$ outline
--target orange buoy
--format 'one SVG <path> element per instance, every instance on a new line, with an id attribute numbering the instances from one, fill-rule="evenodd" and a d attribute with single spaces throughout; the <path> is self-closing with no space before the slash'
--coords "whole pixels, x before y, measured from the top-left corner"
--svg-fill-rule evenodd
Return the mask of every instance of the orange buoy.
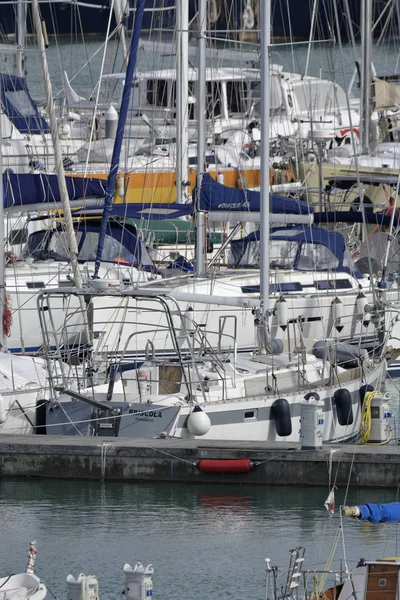
<path id="1" fill-rule="evenodd" d="M 226 460 L 207 459 L 199 461 L 198 465 L 201 472 L 216 473 L 245 473 L 251 471 L 256 465 L 249 459 L 238 459 Z"/>

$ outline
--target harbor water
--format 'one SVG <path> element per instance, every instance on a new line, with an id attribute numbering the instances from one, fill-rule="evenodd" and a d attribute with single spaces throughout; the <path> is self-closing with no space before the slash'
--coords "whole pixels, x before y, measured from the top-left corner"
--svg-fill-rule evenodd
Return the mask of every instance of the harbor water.
<path id="1" fill-rule="evenodd" d="M 225 596 L 234 600 L 246 598 L 260 599 L 265 597 L 265 558 L 269 557 L 272 564 L 284 569 L 288 565 L 289 551 L 298 546 L 306 547 L 305 567 L 309 569 L 324 569 L 335 533 L 341 522 L 339 505 L 369 502 L 391 502 L 399 499 L 396 490 L 342 488 L 336 489 L 336 510 L 332 518 L 323 507 L 329 490 L 324 488 L 278 486 L 165 484 L 36 480 L 0 480 L 0 562 L 2 575 L 25 569 L 27 548 L 31 540 L 36 540 L 38 545 L 36 569 L 58 599 L 66 598 L 66 577 L 70 573 L 76 576 L 81 573 L 98 575 L 101 598 L 120 598 L 124 586 L 123 565 L 140 561 L 145 564 L 153 563 L 155 570 L 153 580 L 155 596 L 173 600 L 201 600 Z M 397 556 L 400 551 L 399 527 L 391 524 L 375 525 L 346 520 L 331 569 L 352 568 L 361 557 L 372 559 L 385 556 Z M 387 381 L 387 389 L 391 395 L 391 406 L 397 421 L 399 396 L 398 389 L 399 380 Z"/>
<path id="2" fill-rule="evenodd" d="M 62 36 L 58 38 L 50 36 L 50 44 L 46 52 L 55 100 L 61 100 L 63 96 L 62 85 L 62 71 L 66 71 L 76 92 L 87 99 L 95 100 L 97 91 L 95 87 L 101 74 L 105 75 L 121 71 L 122 65 L 122 55 L 118 41 L 109 40 L 104 57 L 104 36 L 88 36 L 83 43 L 81 38 L 74 36 Z M 330 41 L 313 43 L 309 49 L 309 43 L 303 42 L 292 45 L 286 42 L 274 44 L 271 53 L 271 63 L 282 66 L 285 71 L 301 73 L 334 81 L 343 87 L 347 87 L 356 70 L 356 61 L 360 61 L 361 46 L 344 45 L 341 49 Z M 137 69 L 140 72 L 166 68 L 176 68 L 176 54 L 173 36 L 156 33 L 139 46 Z M 232 44 L 214 40 L 215 50 L 224 51 L 216 54 L 214 59 L 207 58 L 207 64 L 214 68 L 226 66 L 247 68 L 258 64 L 259 56 L 257 46 L 250 44 L 241 47 L 247 52 L 243 55 Z M 398 42 L 389 39 L 372 48 L 372 59 L 377 76 L 392 75 L 398 72 Z M 41 63 L 35 39 L 30 37 L 27 48 L 25 67 L 29 89 L 36 100 L 45 98 L 43 78 L 37 76 L 41 71 Z M 191 39 L 190 43 L 189 60 L 191 66 L 197 64 L 195 40 Z M 359 95 L 358 77 L 352 90 L 354 96 Z M 3 68 L 7 72 L 12 72 L 12 62 L 8 62 Z M 119 98 L 118 94 L 112 97 L 116 103 Z"/>
<path id="3" fill-rule="evenodd" d="M 329 491 L 319 488 L 258 487 L 227 485 L 219 486 L 111 483 L 67 481 L 2 480 L 0 488 L 0 561 L 2 575 L 24 570 L 26 563 L 26 553 L 30 540 L 36 539 L 38 546 L 36 570 L 58 599 L 66 598 L 66 576 L 70 573 L 76 576 L 81 573 L 98 575 L 101 598 L 119 599 L 124 585 L 123 566 L 126 562 L 133 564 L 139 560 L 144 564 L 153 563 L 155 570 L 153 580 L 154 596 L 171 600 L 199 600 L 223 597 L 239 600 L 246 598 L 260 599 L 265 597 L 265 557 L 271 558 L 271 564 L 284 568 L 288 565 L 289 551 L 299 545 L 306 546 L 306 569 L 323 569 L 340 519 L 338 509 L 333 517 L 328 516 L 323 504 Z M 340 560 L 346 556 L 349 568 L 361 557 L 398 556 L 398 528 L 394 525 L 377 525 L 347 521 L 344 525 L 345 554 L 340 540 L 332 569 L 340 569 Z M 360 490 L 348 492 L 347 501 L 351 503 L 394 501 L 397 497 L 394 490 Z M 344 501 L 345 489 L 336 490 L 337 505 Z"/>

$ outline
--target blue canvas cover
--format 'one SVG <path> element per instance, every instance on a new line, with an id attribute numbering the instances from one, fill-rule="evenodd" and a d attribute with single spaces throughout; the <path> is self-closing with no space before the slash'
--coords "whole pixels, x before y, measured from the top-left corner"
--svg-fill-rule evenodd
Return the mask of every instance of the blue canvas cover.
<path id="1" fill-rule="evenodd" d="M 277 240 L 296 242 L 298 243 L 298 249 L 297 256 L 292 267 L 295 269 L 299 268 L 299 262 L 302 244 L 310 244 L 324 246 L 336 257 L 338 264 L 336 268 L 332 268 L 333 271 L 350 273 L 356 277 L 362 278 L 362 274 L 355 268 L 351 260 L 352 268 L 349 268 L 346 263 L 350 264 L 349 257 L 344 238 L 339 232 L 329 232 L 321 228 L 301 226 L 302 227 L 288 227 L 271 229 L 269 237 L 270 241 Z M 245 237 L 231 242 L 231 250 L 236 266 L 244 252 L 246 245 L 260 240 L 260 231 L 258 230 L 251 233 Z"/>
<path id="2" fill-rule="evenodd" d="M 13 124 L 21 133 L 34 134 L 50 133 L 50 129 L 45 119 L 39 113 L 38 107 L 30 95 L 27 86 L 25 78 L 0 72 L 1 88 L 1 98 L 5 114 Z"/>
<path id="3" fill-rule="evenodd" d="M 375 504 L 367 503 L 363 505 L 359 505 L 358 507 L 360 510 L 360 520 L 367 520 L 373 523 L 384 522 L 390 522 L 392 523 L 400 521 L 400 502 L 392 502 L 394 503 L 379 504 Z"/>
<path id="4" fill-rule="evenodd" d="M 61 199 L 57 176 L 53 174 L 49 175 L 40 173 L 16 174 L 8 170 L 3 175 L 3 205 L 5 209 L 17 206 L 28 207 L 33 204 L 43 204 L 51 205 L 52 203 L 61 202 Z M 104 197 L 105 193 L 104 186 L 105 182 L 99 179 L 68 176 L 65 177 L 69 198 L 71 200 L 77 200 L 92 197 Z"/>
<path id="5" fill-rule="evenodd" d="M 241 211 L 256 212 L 260 212 L 260 192 L 228 187 L 215 181 L 208 172 L 203 175 L 200 193 L 200 210 L 209 211 L 219 211 L 236 212 Z M 308 214 L 314 212 L 307 202 L 274 194 L 270 194 L 270 212 L 277 214 Z"/>

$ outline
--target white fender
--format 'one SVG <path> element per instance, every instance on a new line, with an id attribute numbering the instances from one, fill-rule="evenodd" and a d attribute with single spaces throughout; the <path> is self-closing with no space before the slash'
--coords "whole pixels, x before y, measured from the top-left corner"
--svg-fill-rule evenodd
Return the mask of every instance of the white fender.
<path id="1" fill-rule="evenodd" d="M 203 411 L 199 405 L 196 405 L 191 413 L 188 418 L 187 423 L 187 428 L 191 434 L 196 436 L 200 436 L 204 435 L 208 433 L 211 427 L 211 422 L 207 414 Z"/>
<path id="2" fill-rule="evenodd" d="M 344 309 L 343 304 L 339 298 L 335 297 L 331 304 L 331 315 L 333 322 L 334 327 L 340 332 L 343 328 L 343 324 L 341 323 L 341 319 L 344 314 Z"/>
<path id="3" fill-rule="evenodd" d="M 285 299 L 281 296 L 277 301 L 275 305 L 275 309 L 276 319 L 277 324 L 284 332 L 287 328 L 288 316 L 288 304 Z"/>
<path id="4" fill-rule="evenodd" d="M 368 302 L 367 298 L 363 292 L 360 292 L 357 297 L 356 300 L 356 310 L 357 316 L 363 320 L 364 320 L 365 312 L 365 308 L 368 303 Z"/>

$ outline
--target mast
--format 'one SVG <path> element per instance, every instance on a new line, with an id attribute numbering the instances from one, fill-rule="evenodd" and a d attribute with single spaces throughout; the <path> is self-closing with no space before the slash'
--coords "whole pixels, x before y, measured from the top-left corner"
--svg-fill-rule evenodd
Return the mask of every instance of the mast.
<path id="1" fill-rule="evenodd" d="M 103 211 L 100 228 L 98 246 L 96 256 L 94 278 L 98 277 L 100 267 L 106 232 L 107 225 L 114 195 L 116 179 L 118 172 L 124 133 L 133 87 L 134 77 L 135 71 L 144 11 L 145 0 L 137 0 L 136 5 L 136 12 L 128 62 L 122 96 L 122 100 L 119 114 L 116 138 L 115 139 L 111 163 L 108 179 Z"/>
<path id="2" fill-rule="evenodd" d="M 177 124 L 176 139 L 176 202 L 181 203 L 185 202 L 185 194 L 188 178 L 188 65 L 189 61 L 188 52 L 189 5 L 188 0 L 176 0 L 176 11 L 177 25 L 176 40 L 177 62 L 176 93 L 176 120 Z"/>
<path id="3" fill-rule="evenodd" d="M 361 149 L 363 154 L 370 154 L 370 134 L 371 122 L 370 118 L 371 112 L 371 50 L 372 28 L 372 0 L 362 0 L 361 9 L 361 36 L 362 40 L 361 77 L 361 95 L 360 99 L 361 127 L 360 136 L 361 140 Z"/>
<path id="4" fill-rule="evenodd" d="M 124 20 L 124 12 L 122 6 L 121 0 L 114 0 L 114 13 L 116 22 L 119 27 L 118 34 L 121 42 L 123 58 L 123 66 L 125 67 L 127 59 L 127 55 L 126 34 Z"/>
<path id="5" fill-rule="evenodd" d="M 3 171 L 2 148 L 2 124 L 1 113 L 0 115 L 0 200 L 1 198 L 0 207 L 0 243 L 2 248 L 0 258 L 0 350 L 5 349 L 5 337 L 4 333 L 3 322 L 5 299 L 5 268 L 4 245 L 5 241 L 4 224 L 3 195 Z M 2 82 L 0 77 L 0 98 L 2 91 Z"/>
<path id="6" fill-rule="evenodd" d="M 58 137 L 57 121 L 54 109 L 54 104 L 52 90 L 45 49 L 45 45 L 40 17 L 38 0 L 32 0 L 32 13 L 41 59 L 45 83 L 46 100 L 50 123 L 52 140 L 54 150 L 57 176 L 64 217 L 65 226 L 69 247 L 73 275 L 76 287 L 82 288 L 82 280 L 78 262 L 78 250 L 76 237 L 74 232 L 69 200 L 69 196 L 65 180 L 65 175 L 61 150 Z"/>
<path id="7" fill-rule="evenodd" d="M 270 0 L 265 0 L 265 2 L 260 2 L 260 9 L 261 67 L 261 158 L 262 163 L 260 178 L 260 297 L 261 318 L 265 320 L 266 314 L 268 309 L 269 287 L 269 189 L 269 122 L 270 90 L 269 80 L 270 78 L 270 60 L 269 56 L 271 40 L 271 11 Z"/>
<path id="8" fill-rule="evenodd" d="M 20 77 L 24 77 L 24 53 L 26 33 L 26 7 L 25 0 L 18 0 L 17 5 L 17 28 L 16 32 L 17 36 L 17 52 L 15 56 L 15 74 Z"/>
<path id="9" fill-rule="evenodd" d="M 206 34 L 207 12 L 207 0 L 199 0 L 198 11 L 198 59 L 196 101 L 198 129 L 197 142 L 197 177 L 196 181 L 197 197 L 197 202 L 199 205 L 200 199 L 200 192 L 205 166 L 206 105 Z M 196 209 L 196 244 L 195 267 L 197 275 L 203 275 L 206 269 L 206 232 L 205 213 L 201 212 L 198 205 Z"/>

